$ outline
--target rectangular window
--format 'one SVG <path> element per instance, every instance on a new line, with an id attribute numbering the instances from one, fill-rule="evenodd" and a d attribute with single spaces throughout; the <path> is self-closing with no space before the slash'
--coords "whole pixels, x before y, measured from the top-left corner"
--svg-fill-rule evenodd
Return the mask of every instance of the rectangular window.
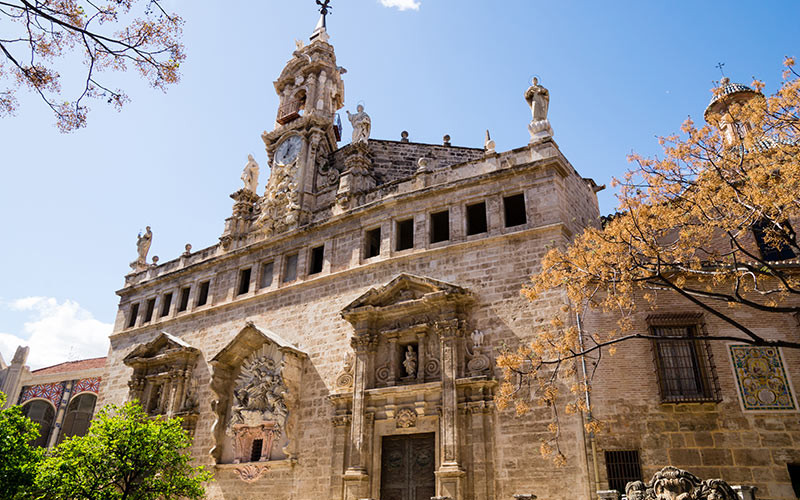
<path id="1" fill-rule="evenodd" d="M 650 329 L 653 335 L 661 337 L 680 337 L 676 338 L 654 340 L 654 349 L 658 371 L 662 402 L 672 402 L 717 400 L 716 385 L 712 379 L 713 369 L 709 352 L 705 343 L 698 335 L 698 325 L 677 325 L 671 324 L 665 325 L 651 324 Z"/>
<path id="2" fill-rule="evenodd" d="M 273 281 L 273 273 L 274 263 L 271 261 L 262 264 L 261 269 L 260 283 L 259 286 L 262 289 L 267 288 L 271 286 Z"/>
<path id="3" fill-rule="evenodd" d="M 180 301 L 178 308 L 178 312 L 182 312 L 187 310 L 188 308 L 191 287 L 184 287 L 181 291 Z"/>
<path id="4" fill-rule="evenodd" d="M 283 275 L 283 283 L 294 281 L 297 277 L 298 254 L 293 254 L 285 257 L 285 261 Z"/>
<path id="5" fill-rule="evenodd" d="M 239 275 L 239 282 L 237 291 L 237 295 L 242 295 L 247 293 L 250 289 L 251 272 L 251 268 L 249 268 L 240 270 Z"/>
<path id="6" fill-rule="evenodd" d="M 797 257 L 791 248 L 785 241 L 792 239 L 793 230 L 791 226 L 788 222 L 781 225 L 780 229 L 770 226 L 767 220 L 762 219 L 753 224 L 752 228 L 755 239 L 762 257 L 766 261 L 780 261 Z"/>
<path id="7" fill-rule="evenodd" d="M 154 313 L 156 298 L 147 299 L 145 313 L 143 320 L 143 324 L 149 323 L 152 319 Z"/>
<path id="8" fill-rule="evenodd" d="M 445 211 L 434 213 L 430 215 L 430 221 L 431 225 L 430 232 L 430 242 L 435 243 L 450 240 L 449 229 L 449 210 L 445 210 Z"/>
<path id="9" fill-rule="evenodd" d="M 261 456 L 263 448 L 263 439 L 254 439 L 252 443 L 250 462 L 257 462 L 261 460 Z"/>
<path id="10" fill-rule="evenodd" d="M 208 297 L 210 285 L 210 281 L 205 281 L 200 284 L 200 286 L 197 299 L 196 306 L 202 306 L 206 304 L 208 300 Z"/>
<path id="11" fill-rule="evenodd" d="M 608 486 L 610 490 L 616 490 L 623 494 L 625 493 L 625 487 L 628 482 L 637 481 L 641 481 L 641 468 L 639 454 L 639 450 L 623 450 L 619 451 L 605 451 L 605 457 L 608 481 Z"/>
<path id="12" fill-rule="evenodd" d="M 380 254 L 381 240 L 381 228 L 379 227 L 365 232 L 365 258 L 369 258 L 377 256 Z"/>
<path id="13" fill-rule="evenodd" d="M 139 312 L 139 302 L 132 305 L 129 314 L 128 323 L 127 325 L 129 329 L 135 326 L 136 322 Z"/>
<path id="14" fill-rule="evenodd" d="M 525 205 L 524 193 L 519 194 L 503 198 L 505 221 L 505 227 L 511 227 L 526 224 L 527 220 Z"/>
<path id="15" fill-rule="evenodd" d="M 163 296 L 160 317 L 164 317 L 168 315 L 170 311 L 173 295 L 172 293 L 168 293 Z"/>
<path id="16" fill-rule="evenodd" d="M 312 248 L 310 254 L 310 260 L 309 275 L 317 274 L 322 272 L 324 259 L 324 246 L 317 246 L 319 247 Z"/>
<path id="17" fill-rule="evenodd" d="M 413 248 L 414 244 L 414 219 L 408 219 L 406 220 L 396 222 L 396 250 L 399 251 Z"/>
<path id="18" fill-rule="evenodd" d="M 473 235 L 487 232 L 487 228 L 486 205 L 485 202 L 478 203 L 466 206 L 466 223 L 467 235 Z"/>

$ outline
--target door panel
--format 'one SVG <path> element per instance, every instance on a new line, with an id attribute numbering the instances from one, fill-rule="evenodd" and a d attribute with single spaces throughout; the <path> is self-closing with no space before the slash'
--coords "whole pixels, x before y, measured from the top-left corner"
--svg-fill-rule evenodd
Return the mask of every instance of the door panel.
<path id="1" fill-rule="evenodd" d="M 382 443 L 381 484 L 381 500 L 428 500 L 435 495 L 435 437 L 434 433 L 399 436 L 388 436 L 383 438 Z"/>

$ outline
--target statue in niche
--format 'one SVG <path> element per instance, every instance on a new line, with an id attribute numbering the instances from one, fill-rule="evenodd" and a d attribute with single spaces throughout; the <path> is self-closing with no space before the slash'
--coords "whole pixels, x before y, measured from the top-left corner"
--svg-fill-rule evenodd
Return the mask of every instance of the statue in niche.
<path id="1" fill-rule="evenodd" d="M 547 120 L 548 109 L 549 105 L 549 90 L 538 84 L 538 78 L 534 77 L 532 81 L 532 86 L 525 92 L 525 98 L 531 108 L 533 122 L 537 122 Z"/>
<path id="2" fill-rule="evenodd" d="M 244 184 L 245 189 L 255 193 L 258 187 L 259 167 L 252 154 L 248 154 L 248 161 L 243 171 L 241 178 Z"/>
<path id="3" fill-rule="evenodd" d="M 346 110 L 347 116 L 353 127 L 352 140 L 352 144 L 360 144 L 367 145 L 371 129 L 371 120 L 368 114 L 364 112 L 364 105 L 357 105 L 357 113 L 353 114 Z"/>
<path id="4" fill-rule="evenodd" d="M 137 250 L 138 256 L 136 260 L 130 264 L 130 267 L 136 271 L 142 270 L 146 268 L 146 258 L 152 242 L 152 234 L 150 226 L 147 226 L 144 235 L 140 232 L 137 237 Z"/>
<path id="5" fill-rule="evenodd" d="M 417 354 L 414 349 L 413 345 L 408 345 L 407 349 L 403 363 L 404 368 L 408 377 L 417 377 Z"/>
<path id="6" fill-rule="evenodd" d="M 288 414 L 288 410 L 284 398 L 288 390 L 283 382 L 279 367 L 273 359 L 264 356 L 242 366 L 241 373 L 233 390 L 234 400 L 232 410 L 231 425 L 242 424 L 248 425 L 259 424 L 266 421 L 275 422 L 280 429 L 284 428 Z"/>

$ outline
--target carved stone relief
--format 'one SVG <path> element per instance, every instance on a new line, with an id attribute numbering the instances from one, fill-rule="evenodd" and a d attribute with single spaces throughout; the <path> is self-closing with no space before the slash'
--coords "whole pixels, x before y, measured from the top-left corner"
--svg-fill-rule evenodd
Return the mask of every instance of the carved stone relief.
<path id="1" fill-rule="evenodd" d="M 650 482 L 645 484 L 640 481 L 630 482 L 626 485 L 626 496 L 632 500 L 738 500 L 738 496 L 728 483 L 720 479 L 711 479 L 701 480 L 693 474 L 687 471 L 670 466 L 668 466 L 655 473 Z"/>
<path id="2" fill-rule="evenodd" d="M 489 356 L 490 352 L 489 347 L 483 345 L 486 334 L 479 330 L 474 330 L 470 337 L 472 345 L 472 349 L 467 351 L 467 356 L 468 360 L 467 367 L 470 376 L 476 376 L 485 374 L 491 369 L 491 360 Z"/>
<path id="3" fill-rule="evenodd" d="M 346 355 L 345 358 L 343 370 L 337 375 L 336 382 L 336 389 L 343 390 L 352 388 L 354 379 L 353 376 L 353 371 L 354 357 L 352 352 Z"/>
<path id="4" fill-rule="evenodd" d="M 417 416 L 415 411 L 409 408 L 401 408 L 397 413 L 395 417 L 396 424 L 397 428 L 411 428 L 416 426 Z"/>
<path id="5" fill-rule="evenodd" d="M 283 165 L 273 163 L 269 180 L 265 192 L 258 205 L 258 216 L 255 225 L 263 231 L 267 236 L 283 232 L 296 226 L 299 220 L 300 210 L 299 188 L 297 183 L 298 165 L 297 158 L 289 164 Z"/>

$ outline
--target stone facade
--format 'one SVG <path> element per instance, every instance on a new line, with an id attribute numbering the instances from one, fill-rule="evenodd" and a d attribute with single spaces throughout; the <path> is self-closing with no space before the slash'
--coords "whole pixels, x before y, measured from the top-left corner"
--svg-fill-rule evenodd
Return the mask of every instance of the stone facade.
<path id="1" fill-rule="evenodd" d="M 207 486 L 209 499 L 333 499 L 450 497 L 455 500 L 485 500 L 535 494 L 544 499 L 590 498 L 608 487 L 601 456 L 604 450 L 639 449 L 643 473 L 671 464 L 695 468 L 707 477 L 719 474 L 735 483 L 758 482 L 769 498 L 791 498 L 779 465 L 797 459 L 797 414 L 747 414 L 740 408 L 725 346 L 712 347 L 722 399 L 700 403 L 661 404 L 648 345 L 634 344 L 620 352 L 626 371 L 608 365 L 598 374 L 593 402 L 598 416 L 619 425 L 610 435 L 586 436 L 583 416 L 563 416 L 561 438 L 568 465 L 556 468 L 538 452 L 541 438 L 549 436 L 550 412 L 538 409 L 523 418 L 496 411 L 493 400 L 499 376 L 493 361 L 498 348 L 531 338 L 536 324 L 550 319 L 566 302 L 561 293 L 548 293 L 532 304 L 518 293 L 550 245 L 563 245 L 584 228 L 598 223 L 597 185 L 576 172 L 554 141 L 547 115 L 550 94 L 536 82 L 526 95 L 532 108 L 531 143 L 510 151 L 363 138 L 342 147 L 337 111 L 344 105 L 344 83 L 322 21 L 308 46 L 300 45 L 274 85 L 282 101 L 273 131 L 263 133 L 271 175 L 262 194 L 252 191 L 249 174 L 244 188 L 231 195 L 235 204 L 218 244 L 163 263 L 139 266 L 126 277 L 111 342 L 101 404 L 137 398 L 153 413 L 184 416 L 194 437 L 193 457 L 216 470 L 216 481 Z M 786 371 L 796 379 L 797 354 L 783 353 Z M 587 325 L 601 328 L 605 317 L 586 318 Z"/>

